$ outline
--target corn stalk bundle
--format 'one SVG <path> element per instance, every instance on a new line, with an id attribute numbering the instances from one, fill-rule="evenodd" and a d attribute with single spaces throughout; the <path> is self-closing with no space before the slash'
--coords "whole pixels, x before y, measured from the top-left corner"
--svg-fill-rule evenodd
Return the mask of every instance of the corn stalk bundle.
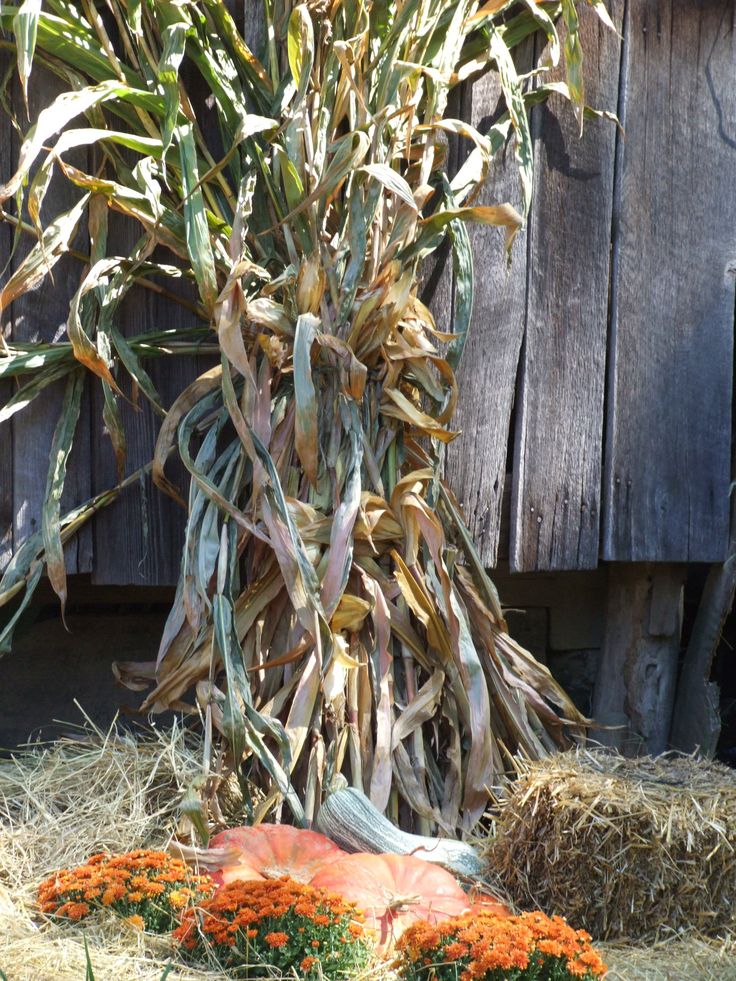
<path id="1" fill-rule="evenodd" d="M 584 109 L 576 4 L 461 0 L 263 0 L 264 52 L 257 58 L 221 0 L 28 1 L 2 8 L 3 47 L 14 52 L 23 94 L 35 63 L 58 75 L 69 89 L 43 110 L 23 140 L 16 171 L 0 188 L 3 217 L 38 241 L 2 288 L 0 309 L 47 277 L 85 222 L 91 244 L 62 343 L 24 346 L 7 337 L 0 355 L 0 378 L 16 377 L 21 386 L 1 412 L 4 421 L 60 376 L 68 378 L 63 409 L 54 437 L 41 532 L 18 550 L 0 583 L 0 605 L 24 591 L 26 603 L 44 568 L 62 601 L 67 597 L 62 544 L 96 509 L 109 503 L 134 476 L 69 515 L 60 515 L 60 499 L 86 378 L 96 376 L 104 391 L 104 421 L 124 473 L 124 436 L 118 405 L 132 384 L 163 418 L 150 467 L 156 485 L 188 508 L 179 584 L 155 664 L 118 664 L 118 676 L 132 687 L 154 682 L 143 708 L 158 711 L 196 699 L 209 738 L 224 735 L 231 764 L 267 793 L 261 811 L 285 800 L 298 823 L 313 819 L 326 785 L 341 771 L 378 806 L 426 831 L 468 829 L 479 819 L 507 751 L 541 757 L 586 723 L 546 669 L 509 637 L 495 590 L 479 561 L 460 509 L 441 479 L 442 448 L 451 440 L 457 365 L 472 316 L 472 258 L 466 222 L 497 224 L 510 242 L 525 218 L 510 206 L 473 203 L 495 153 L 514 142 L 525 213 L 532 197 L 532 156 L 528 108 L 554 90 L 568 96 L 582 124 Z M 122 330 L 119 305 L 130 289 L 169 290 L 191 311 L 191 328 L 130 338 Z M 206 337 L 220 359 L 165 408 L 145 368 L 146 358 L 194 350 Z M 489 69 L 497 73 L 505 106 L 487 134 L 445 114 L 452 87 Z M 457 284 L 452 325 L 437 324 L 417 293 L 421 262 L 450 236 Z M 561 47 L 554 22 L 562 13 L 567 84 L 517 76 L 511 49 L 540 28 L 549 37 L 546 66 L 556 63 Z M 42 223 L 40 212 L 52 178 L 69 180 L 79 193 L 72 209 Z M 111 211 L 138 222 L 140 237 L 128 256 L 107 248 Z M 447 137 L 467 139 L 472 152 L 452 180 L 446 174 Z M 165 470 L 174 449 L 192 477 L 186 501 Z M 219 134 L 205 136 L 193 108 L 204 96 L 216 111 Z M 92 173 L 70 163 L 70 150 L 94 148 Z"/>

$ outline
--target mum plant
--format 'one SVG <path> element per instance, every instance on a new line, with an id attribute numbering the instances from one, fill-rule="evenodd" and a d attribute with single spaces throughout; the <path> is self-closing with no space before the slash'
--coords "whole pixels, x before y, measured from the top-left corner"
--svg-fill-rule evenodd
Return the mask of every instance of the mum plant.
<path id="1" fill-rule="evenodd" d="M 559 916 L 550 918 L 539 912 L 500 917 L 490 913 L 475 912 L 434 924 L 426 922 L 412 925 L 398 941 L 397 947 L 401 961 L 401 974 L 408 981 L 426 981 L 429 977 L 441 981 L 574 981 L 581 978 L 588 981 L 603 977 L 606 967 L 597 951 L 590 945 L 591 936 L 584 931 L 576 931 Z"/>
<path id="2" fill-rule="evenodd" d="M 94 854 L 83 866 L 57 871 L 39 886 L 38 897 L 41 911 L 58 918 L 78 921 L 101 909 L 109 909 L 139 928 L 158 933 L 164 933 L 172 930 L 185 910 L 212 896 L 216 884 L 207 876 L 193 874 L 185 863 L 165 853 L 147 850 L 137 850 L 120 855 Z"/>
<path id="3" fill-rule="evenodd" d="M 458 503 L 441 477 L 458 392 L 455 372 L 472 321 L 473 265 L 467 223 L 495 224 L 510 244 L 531 205 L 534 158 L 527 111 L 552 91 L 568 96 L 581 124 L 585 110 L 576 3 L 523 0 L 263 0 L 245 5 L 256 44 L 250 46 L 223 0 L 24 0 L 17 8 L 3 3 L 0 20 L 23 93 L 38 68 L 56 75 L 65 89 L 26 133 L 15 170 L 0 187 L 2 218 L 38 240 L 1 289 L 0 310 L 47 277 L 65 252 L 81 259 L 79 287 L 70 304 L 65 338 L 48 345 L 0 340 L 0 377 L 20 383 L 0 415 L 5 420 L 62 377 L 67 389 L 53 443 L 40 531 L 21 546 L 0 581 L 0 606 L 26 593 L 0 638 L 3 647 L 44 568 L 63 603 L 67 595 L 62 544 L 140 475 L 127 475 L 120 400 L 142 396 L 162 420 L 149 468 L 157 485 L 188 511 L 180 578 L 155 665 L 119 664 L 119 676 L 132 687 L 155 684 L 142 709 L 164 710 L 193 692 L 211 739 L 219 732 L 228 744 L 231 764 L 265 791 L 266 807 L 285 798 L 297 824 L 314 818 L 324 788 L 340 770 L 396 818 L 399 804 L 422 832 L 474 827 L 508 750 L 537 758 L 565 742 L 565 723 L 580 731 L 585 721 L 548 671 L 510 637 L 495 588 L 481 564 Z M 93 378 L 103 389 L 105 422 L 120 469 L 120 484 L 62 517 L 60 501 L 85 387 Z M 190 327 L 129 337 L 122 300 L 138 288 L 162 291 L 190 313 Z M 166 407 L 146 370 L 145 359 L 191 352 L 205 341 L 218 360 Z M 449 239 L 457 282 L 451 321 L 437 324 L 420 297 L 421 264 Z M 498 78 L 499 109 L 484 132 L 447 112 L 450 92 L 487 71 Z M 508 203 L 479 204 L 476 198 L 495 156 L 511 143 L 519 167 L 522 214 Z M 518 75 L 512 51 L 537 30 L 550 42 L 536 72 Z M 43 208 L 49 186 L 61 179 L 76 188 L 76 203 L 63 214 L 48 215 Z M 122 255 L 112 244 L 119 214 L 140 236 Z M 466 141 L 470 153 L 455 176 L 448 174 L 448 139 Z M 176 451 L 191 477 L 188 491 L 174 485 L 165 464 Z M 563 51 L 568 83 L 544 79 Z M 206 132 L 194 106 L 213 108 L 217 125 Z M 75 234 L 87 227 L 90 254 L 74 250 Z M 93 167 L 70 162 L 70 151 L 85 147 Z M 566 31 L 562 45 L 554 22 L 560 14 Z M 602 0 L 587 0 L 606 21 Z"/>
<path id="4" fill-rule="evenodd" d="M 324 977 L 329 979 L 353 977 L 371 962 L 373 947 L 371 936 L 363 924 L 363 914 L 336 894 L 285 878 L 281 880 L 236 880 L 221 887 L 213 898 L 186 912 L 174 935 L 188 954 L 196 958 L 213 958 L 222 967 L 246 970 L 245 976 L 263 976 L 264 969 L 269 967 L 284 975 L 294 973 L 300 977 Z"/>

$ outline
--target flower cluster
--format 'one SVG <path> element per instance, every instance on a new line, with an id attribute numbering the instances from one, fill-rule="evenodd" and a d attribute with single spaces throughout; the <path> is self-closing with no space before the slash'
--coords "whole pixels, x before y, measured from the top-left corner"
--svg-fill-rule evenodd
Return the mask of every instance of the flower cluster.
<path id="1" fill-rule="evenodd" d="M 185 909 L 211 896 L 215 887 L 210 877 L 192 874 L 185 863 L 162 852 L 138 850 L 120 855 L 95 854 L 82 866 L 56 872 L 39 886 L 39 904 L 43 912 L 74 921 L 80 920 L 100 908 L 110 908 L 141 929 L 162 933 L 172 929 Z"/>
<path id="2" fill-rule="evenodd" d="M 186 911 L 174 936 L 193 957 L 213 955 L 223 967 L 238 967 L 252 970 L 253 976 L 262 976 L 264 966 L 270 966 L 282 974 L 296 972 L 298 976 L 334 979 L 352 975 L 370 961 L 372 950 L 372 937 L 363 922 L 363 914 L 336 894 L 284 878 L 264 881 L 234 881 L 220 888 L 213 898 L 202 903 L 199 909 Z"/>
<path id="3" fill-rule="evenodd" d="M 407 981 L 422 981 L 430 976 L 440 981 L 573 981 L 577 979 L 592 981 L 603 976 L 606 968 L 598 953 L 590 944 L 591 936 L 584 931 L 576 931 L 559 916 L 550 918 L 540 912 L 526 913 L 516 916 L 500 916 L 478 911 L 432 925 L 423 922 L 410 927 L 402 936 L 397 944 L 402 961 L 402 972 Z"/>

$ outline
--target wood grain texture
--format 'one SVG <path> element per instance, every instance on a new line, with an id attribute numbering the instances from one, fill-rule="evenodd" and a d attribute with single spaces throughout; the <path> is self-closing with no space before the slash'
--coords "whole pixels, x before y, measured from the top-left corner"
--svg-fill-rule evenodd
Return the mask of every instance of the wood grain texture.
<path id="1" fill-rule="evenodd" d="M 154 487 L 148 476 L 129 489 L 113 506 L 95 518 L 95 567 L 92 580 L 95 584 L 174 585 L 179 577 L 186 513 L 178 504 Z M 166 328 L 196 326 L 196 318 L 176 303 L 141 289 L 133 289 L 121 307 L 118 323 L 125 336 Z M 161 421 L 143 396 L 139 411 L 120 405 L 127 441 L 127 474 L 151 461 Z M 212 361 L 189 357 L 171 357 L 146 362 L 144 366 L 149 373 L 167 410 L 179 393 L 202 371 L 212 366 Z M 95 400 L 94 478 L 96 491 L 115 485 L 115 462 L 112 447 L 102 428 L 102 395 L 97 391 Z M 217 160 L 223 155 L 216 115 L 205 103 L 200 81 L 192 66 L 185 63 L 186 87 L 193 101 L 200 127 Z M 240 0 L 228 4 L 239 28 L 249 42 L 259 46 L 259 25 L 262 19 L 262 5 L 254 0 Z M 110 247 L 123 254 L 132 247 L 139 233 L 139 228 L 112 217 Z M 174 453 L 167 465 L 167 473 L 186 500 L 189 483 L 188 475 Z M 162 252 L 163 260 L 177 265 L 181 262 L 167 252 Z M 168 281 L 163 285 L 176 293 L 176 284 Z M 194 299 L 191 290 L 184 290 L 189 299 Z"/>
<path id="2" fill-rule="evenodd" d="M 13 497 L 14 549 L 18 549 L 28 536 L 40 529 L 51 443 L 60 412 L 65 384 L 63 380 L 49 386 L 26 408 L 13 417 Z M 65 255 L 36 290 L 17 299 L 12 306 L 12 337 L 18 341 L 53 340 L 65 339 L 69 303 L 80 282 L 83 268 L 78 260 Z M 91 497 L 90 416 L 88 396 L 85 392 L 68 467 L 61 507 L 62 513 Z M 80 198 L 81 192 L 57 173 L 53 178 L 42 209 L 41 220 L 43 226 L 72 207 Z M 37 66 L 33 72 L 29 86 L 30 118 L 34 122 L 40 111 L 51 103 L 64 87 L 49 73 Z M 65 546 L 66 567 L 69 573 L 89 572 L 92 567 L 92 537 L 87 526 Z M 34 242 L 27 235 L 21 242 L 12 262 L 12 270 L 16 269 Z M 87 248 L 86 224 L 82 221 L 72 246 L 82 251 Z M 30 127 L 15 83 L 14 102 L 19 119 L 26 129 Z M 76 151 L 68 155 L 69 162 L 86 167 L 86 152 Z M 16 164 L 13 160 L 7 173 L 12 173 Z"/>
<path id="3" fill-rule="evenodd" d="M 713 664 L 727 619 L 731 613 L 736 595 L 736 562 L 729 558 L 725 563 L 712 565 L 707 576 L 683 661 L 678 682 L 670 739 L 673 748 L 689 754 L 697 751 L 709 759 L 715 756 L 722 727 L 719 684 L 711 680 Z M 736 497 L 731 496 L 731 529 L 728 556 L 736 556 Z"/>
<path id="4" fill-rule="evenodd" d="M 582 139 L 570 104 L 556 96 L 533 112 L 532 129 L 535 145 L 535 193 L 530 220 L 527 313 L 515 437 L 511 516 L 510 564 L 514 571 L 596 568 L 598 558 L 611 224 L 616 128 L 611 122 L 587 122 Z M 620 54 L 620 39 L 602 24 L 591 8 L 582 6 L 580 11 L 587 103 L 616 111 Z M 617 0 L 610 8 L 615 22 L 620 25 L 624 0 Z"/>
<path id="5" fill-rule="evenodd" d="M 618 748 L 627 755 L 649 754 L 656 755 L 668 749 L 676 683 L 682 619 L 682 589 L 685 577 L 685 566 L 674 564 L 614 564 L 609 567 L 604 639 L 594 691 L 593 717 L 600 724 L 619 728 L 593 731 L 590 736 L 604 745 Z"/>
<path id="6" fill-rule="evenodd" d="M 447 449 L 447 474 L 450 485 L 461 502 L 482 561 L 489 566 L 496 565 L 507 464 L 507 450 L 525 314 L 527 234 L 524 230 L 518 235 L 513 247 L 511 269 L 507 268 L 502 235 L 497 229 L 486 226 L 469 226 L 474 259 L 475 289 L 472 325 L 458 373 L 460 396 L 453 427 L 462 433 Z M 507 201 L 520 208 L 520 188 L 513 146 L 508 146 L 502 159 L 496 161 L 477 203 L 490 204 Z M 491 76 L 485 76 L 473 85 L 467 116 L 483 132 L 493 121 L 499 102 L 499 88 Z M 530 43 L 521 49 L 517 60 L 519 71 L 531 67 L 532 48 Z"/>
<path id="7" fill-rule="evenodd" d="M 146 477 L 129 489 L 111 506 L 95 517 L 95 560 L 93 578 L 94 584 L 171 585 L 178 579 L 186 515 L 182 508 L 152 485 L 150 477 Z M 172 301 L 140 288 L 133 288 L 121 305 L 116 323 L 126 337 L 156 330 L 195 325 L 195 317 Z M 141 395 L 137 412 L 130 404 L 119 404 L 127 442 L 126 476 L 151 461 L 161 421 L 145 398 Z M 175 398 L 199 373 L 198 359 L 187 357 L 169 357 L 143 362 L 167 409 Z M 114 454 L 110 440 L 104 432 L 102 420 L 103 397 L 99 386 L 95 386 L 94 405 L 93 475 L 95 493 L 117 484 Z M 139 228 L 110 214 L 109 250 L 114 254 L 128 255 L 139 235 Z M 186 500 L 188 479 L 177 458 L 173 456 L 166 470 Z M 167 253 L 161 257 L 168 263 L 174 258 Z M 129 381 L 125 375 L 124 390 L 129 391 Z M 171 281 L 164 284 L 171 289 Z"/>
<path id="8" fill-rule="evenodd" d="M 0 426 L 0 574 L 13 554 L 13 456 L 12 422 L 6 422 Z M 0 175 L 5 176 L 10 172 L 13 149 L 13 133 L 9 119 L 4 114 L 0 114 Z M 6 266 L 12 243 L 12 232 L 9 224 L 2 222 L 0 226 L 0 271 Z M 12 322 L 12 308 L 0 312 L 0 332 L 5 336 L 9 334 Z M 12 387 L 10 383 L 0 383 L 0 405 L 12 396 Z M 10 59 L 6 52 L 0 50 L 0 76 L 4 76 Z M 10 272 L 9 267 L 5 274 L 0 277 L 0 287 L 6 281 Z"/>
<path id="9" fill-rule="evenodd" d="M 262 0 L 238 0 L 234 2 L 229 0 L 228 5 L 233 12 L 233 16 L 245 40 L 256 56 L 262 59 L 266 35 L 264 11 L 264 5 Z"/>
<path id="10" fill-rule="evenodd" d="M 608 416 L 605 472 L 603 557 L 619 561 L 720 561 L 725 557 L 728 540 L 728 489 L 730 477 L 736 203 L 728 178 L 736 166 L 736 9 L 730 0 L 690 2 L 683 0 L 650 0 L 627 5 L 623 122 L 627 133 L 618 175 Z"/>

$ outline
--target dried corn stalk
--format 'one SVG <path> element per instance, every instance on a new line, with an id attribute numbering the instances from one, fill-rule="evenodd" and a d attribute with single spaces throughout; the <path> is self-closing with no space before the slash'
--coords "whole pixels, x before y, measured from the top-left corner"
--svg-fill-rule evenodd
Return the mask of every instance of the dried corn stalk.
<path id="1" fill-rule="evenodd" d="M 494 587 L 481 567 L 459 507 L 440 479 L 440 448 L 449 441 L 457 391 L 454 372 L 470 322 L 473 272 L 466 222 L 497 224 L 510 243 L 524 219 L 509 204 L 473 205 L 492 158 L 510 139 L 515 145 L 526 211 L 531 199 L 533 157 L 527 111 L 551 89 L 567 94 L 583 119 L 581 59 L 574 2 L 435 0 L 263 0 L 264 56 L 256 58 L 220 0 L 27 1 L 1 14 L 24 91 L 35 62 L 66 80 L 70 89 L 42 112 L 21 146 L 17 169 L 0 188 L 0 202 L 23 202 L 12 221 L 39 241 L 1 290 L 0 309 L 48 275 L 85 221 L 93 251 L 70 309 L 66 343 L 22 347 L 9 339 L 0 360 L 0 377 L 18 377 L 23 387 L 0 414 L 5 419 L 61 374 L 68 377 L 63 413 L 56 431 L 41 533 L 20 549 L 0 584 L 0 604 L 35 585 L 44 565 L 63 603 L 66 593 L 62 541 L 108 497 L 61 519 L 59 503 L 85 380 L 95 374 L 104 388 L 106 421 L 122 469 L 125 446 L 117 403 L 130 379 L 164 417 L 151 465 L 156 485 L 178 498 L 164 466 L 173 448 L 191 475 L 181 578 L 155 665 L 118 664 L 119 676 L 132 687 L 155 683 L 144 707 L 158 711 L 195 697 L 210 732 L 224 735 L 233 763 L 266 791 L 266 808 L 286 799 L 296 821 L 312 820 L 326 783 L 340 771 L 395 818 L 400 808 L 420 830 L 469 831 L 481 814 L 507 751 L 520 751 L 535 759 L 565 741 L 565 724 L 579 732 L 585 722 L 546 669 L 509 637 Z M 161 288 L 166 277 L 191 283 L 197 294 L 183 301 L 192 312 L 192 329 L 126 341 L 117 322 L 119 304 L 130 288 Z M 221 359 L 164 410 L 142 361 L 198 343 L 209 329 Z M 560 49 L 553 18 L 565 15 L 568 82 L 530 89 L 516 74 L 511 49 L 538 28 L 547 33 L 553 62 Z M 445 115 L 450 88 L 488 70 L 497 72 L 507 108 L 486 134 Z M 416 291 L 421 263 L 449 234 L 459 275 L 453 325 L 436 324 Z M 39 212 L 54 171 L 79 188 L 78 204 L 42 227 Z M 107 254 L 109 209 L 138 221 L 141 237 L 129 257 Z M 187 85 L 215 105 L 224 153 L 202 136 Z M 454 180 L 444 173 L 447 134 L 471 141 L 472 151 Z M 90 174 L 69 163 L 69 150 L 93 145 L 100 167 Z"/>

